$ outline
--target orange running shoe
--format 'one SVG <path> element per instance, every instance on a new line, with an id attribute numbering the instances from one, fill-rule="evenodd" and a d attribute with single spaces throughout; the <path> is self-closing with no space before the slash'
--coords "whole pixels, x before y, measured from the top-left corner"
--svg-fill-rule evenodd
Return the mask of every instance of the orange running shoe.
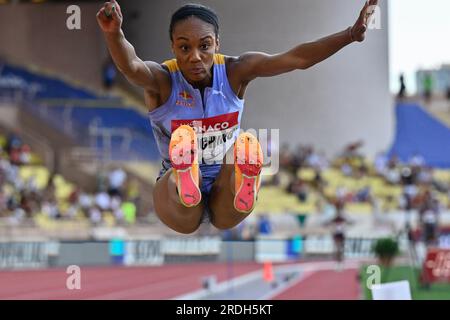
<path id="1" fill-rule="evenodd" d="M 234 206 L 237 211 L 246 214 L 250 213 L 254 208 L 256 204 L 257 196 L 260 186 L 260 175 L 263 163 L 263 156 L 262 149 L 256 137 L 249 133 L 241 133 L 237 139 L 234 145 L 235 175 L 235 191 Z"/>
<path id="2" fill-rule="evenodd" d="M 175 130 L 172 134 L 169 146 L 169 156 L 176 180 L 176 184 L 179 197 L 182 204 L 187 207 L 192 207 L 198 205 L 201 200 L 201 192 L 199 186 L 198 146 L 196 133 L 193 128 L 187 125 L 182 125 Z"/>

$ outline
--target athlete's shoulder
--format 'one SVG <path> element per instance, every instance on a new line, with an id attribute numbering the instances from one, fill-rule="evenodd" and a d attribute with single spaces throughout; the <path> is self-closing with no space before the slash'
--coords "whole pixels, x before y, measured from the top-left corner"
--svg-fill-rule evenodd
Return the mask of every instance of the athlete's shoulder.
<path id="1" fill-rule="evenodd" d="M 238 56 L 224 56 L 225 62 L 227 63 L 244 65 L 250 63 L 254 60 L 262 56 L 266 56 L 267 54 L 260 52 L 245 52 Z"/>
<path id="2" fill-rule="evenodd" d="M 145 64 L 149 70 L 155 74 L 155 75 L 159 74 L 163 75 L 169 75 L 169 71 L 167 67 L 162 62 L 161 64 L 153 61 L 145 61 Z"/>
<path id="3" fill-rule="evenodd" d="M 229 56 L 223 55 L 223 60 L 226 67 L 228 73 L 233 73 L 235 72 L 237 67 L 239 67 L 240 59 L 240 57 L 236 56 Z"/>
<path id="4" fill-rule="evenodd" d="M 224 61 L 226 65 L 238 63 L 236 62 L 239 62 L 239 56 L 231 56 L 223 55 Z"/>
<path id="5" fill-rule="evenodd" d="M 156 80 L 160 89 L 162 86 L 169 85 L 170 87 L 170 70 L 165 65 L 152 61 L 145 61 L 145 64 L 150 71 L 153 76 Z"/>
<path id="6" fill-rule="evenodd" d="M 157 63 L 153 61 L 145 61 L 145 64 L 150 71 L 152 75 L 156 82 L 157 91 L 147 92 L 148 98 L 147 97 L 148 105 L 150 110 L 154 109 L 155 107 L 163 104 L 169 99 L 172 88 L 171 78 L 170 75 L 170 71 L 167 66 Z"/>
<path id="7" fill-rule="evenodd" d="M 237 69 L 238 70 L 245 70 L 252 67 L 253 66 L 260 61 L 261 61 L 261 57 L 266 54 L 256 52 L 246 52 L 238 56 L 225 56 L 225 62 L 227 66 L 227 68 Z"/>
<path id="8" fill-rule="evenodd" d="M 168 59 L 161 63 L 160 66 L 169 73 L 171 73 L 176 72 L 180 70 L 178 66 L 177 61 L 176 59 Z"/>
<path id="9" fill-rule="evenodd" d="M 243 83 L 247 83 L 249 81 L 248 74 L 254 64 L 254 56 L 252 52 L 247 52 L 237 56 L 225 56 L 225 61 L 228 75 L 234 79 L 239 84 Z"/>

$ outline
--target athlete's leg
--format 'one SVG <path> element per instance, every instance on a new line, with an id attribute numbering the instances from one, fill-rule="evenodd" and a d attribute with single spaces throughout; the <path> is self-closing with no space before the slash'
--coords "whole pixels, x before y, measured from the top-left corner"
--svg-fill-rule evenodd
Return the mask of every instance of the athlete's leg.
<path id="1" fill-rule="evenodd" d="M 259 176 L 262 165 L 262 152 L 256 137 L 245 133 L 239 136 L 235 144 L 235 151 L 231 147 L 229 151 L 234 153 L 233 157 L 235 164 L 229 164 L 224 161 L 220 172 L 213 185 L 209 202 L 209 207 L 212 211 L 211 222 L 216 228 L 224 230 L 232 228 L 237 225 L 247 217 L 253 210 L 256 203 L 256 196 L 259 189 Z M 236 184 L 236 174 L 238 174 L 237 180 Z M 243 165 L 236 166 L 236 163 Z M 227 158 L 230 159 L 229 153 Z"/>
<path id="2" fill-rule="evenodd" d="M 201 222 L 204 209 L 204 205 L 202 201 L 197 206 L 187 207 L 181 203 L 180 198 L 177 191 L 176 182 L 173 172 L 173 169 L 169 169 L 156 183 L 153 193 L 154 208 L 160 220 L 170 228 L 180 233 L 187 234 L 192 233 L 197 230 Z"/>
<path id="3" fill-rule="evenodd" d="M 211 210 L 211 223 L 217 228 L 222 230 L 229 229 L 237 225 L 250 214 L 242 214 L 235 209 L 233 203 L 235 195 L 235 178 L 234 165 L 224 163 L 212 187 L 209 202 L 209 207 Z"/>
<path id="4" fill-rule="evenodd" d="M 197 138 L 194 129 L 189 126 L 182 125 L 173 132 L 169 146 L 169 156 L 172 168 L 165 173 L 157 183 L 153 194 L 155 210 L 162 221 L 168 226 L 174 230 L 183 233 L 192 233 L 197 229 L 201 222 L 204 206 L 201 200 L 200 179 L 201 171 L 200 173 L 197 156 Z"/>

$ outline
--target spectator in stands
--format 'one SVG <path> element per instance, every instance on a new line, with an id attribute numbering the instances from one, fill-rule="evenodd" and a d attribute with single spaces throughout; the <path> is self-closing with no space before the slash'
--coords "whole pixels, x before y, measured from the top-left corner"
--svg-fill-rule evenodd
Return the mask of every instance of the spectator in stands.
<path id="1" fill-rule="evenodd" d="M 110 206 L 111 211 L 117 222 L 122 222 L 124 219 L 124 214 L 122 210 L 122 202 L 121 198 L 117 195 L 111 197 Z"/>
<path id="2" fill-rule="evenodd" d="M 36 179 L 37 179 L 35 175 L 31 175 L 27 180 L 25 184 L 25 187 L 28 191 L 33 192 L 38 192 L 38 188 Z"/>
<path id="3" fill-rule="evenodd" d="M 105 192 L 101 191 L 102 192 L 97 193 L 95 197 L 95 204 L 103 213 L 111 208 L 111 198 L 109 194 Z"/>
<path id="4" fill-rule="evenodd" d="M 20 150 L 19 160 L 21 165 L 26 165 L 30 163 L 31 159 L 31 149 L 29 145 L 25 144 L 23 144 Z"/>
<path id="5" fill-rule="evenodd" d="M 266 215 L 260 215 L 258 219 L 258 230 L 260 235 L 270 235 L 272 232 L 272 228 L 270 220 L 268 216 Z"/>
<path id="6" fill-rule="evenodd" d="M 412 185 L 416 183 L 416 180 L 417 170 L 415 170 L 413 171 L 411 167 L 403 167 L 400 172 L 400 180 L 403 185 Z"/>
<path id="7" fill-rule="evenodd" d="M 69 205 L 69 207 L 67 211 L 67 216 L 70 218 L 75 218 L 77 215 L 80 209 L 79 202 L 80 193 L 80 189 L 79 187 L 75 187 L 69 195 L 67 199 L 67 201 Z"/>
<path id="8" fill-rule="evenodd" d="M 315 173 L 314 180 L 313 178 L 312 184 L 313 188 L 315 188 L 319 193 L 323 193 L 324 189 L 324 188 L 326 185 L 326 181 L 323 179 L 321 171 L 319 168 L 316 168 Z"/>
<path id="9" fill-rule="evenodd" d="M 310 167 L 320 171 L 322 171 L 329 167 L 328 161 L 323 153 L 320 153 L 312 152 L 308 157 L 306 160 L 306 164 Z"/>
<path id="10" fill-rule="evenodd" d="M 118 167 L 117 168 L 113 168 L 110 172 L 108 176 L 109 187 L 108 192 L 110 196 L 113 196 L 118 195 L 119 197 L 123 197 L 123 189 L 127 176 L 125 172 L 122 168 Z"/>
<path id="11" fill-rule="evenodd" d="M 448 104 L 448 109 L 450 113 L 450 83 L 447 87 L 446 96 Z"/>
<path id="12" fill-rule="evenodd" d="M 426 190 L 423 195 L 421 200 L 421 204 L 419 210 L 419 214 L 420 224 L 422 229 L 423 239 L 427 246 L 433 245 L 437 245 L 438 237 L 438 230 L 439 214 L 440 206 L 439 201 L 435 198 L 430 190 Z"/>
<path id="13" fill-rule="evenodd" d="M 431 73 L 426 73 L 423 79 L 423 83 L 424 93 L 425 102 L 428 103 L 431 101 L 433 90 L 433 84 L 434 86 L 433 79 Z"/>
<path id="14" fill-rule="evenodd" d="M 7 138 L 6 150 L 5 150 L 9 156 L 12 150 L 13 149 L 17 149 L 21 147 L 22 145 L 22 141 L 19 136 L 15 131 L 14 131 L 10 133 Z"/>
<path id="15" fill-rule="evenodd" d="M 342 154 L 342 158 L 352 159 L 353 158 L 362 158 L 362 156 L 359 150 L 361 149 L 364 144 L 365 143 L 361 140 L 351 143 L 345 147 L 343 152 Z"/>
<path id="16" fill-rule="evenodd" d="M 21 190 L 19 194 L 20 196 L 20 208 L 25 212 L 27 217 L 31 217 L 33 212 L 32 211 L 32 205 L 30 200 L 29 195 L 25 190 Z"/>
<path id="17" fill-rule="evenodd" d="M 42 213 L 46 215 L 48 218 L 53 219 L 57 219 L 61 218 L 61 215 L 59 211 L 58 206 L 56 202 L 52 200 L 48 201 L 44 201 L 42 204 Z"/>
<path id="18" fill-rule="evenodd" d="M 56 197 L 55 193 L 56 189 L 55 190 L 54 180 L 55 176 L 56 175 L 52 174 L 49 179 L 43 193 L 43 200 L 48 202 L 51 203 L 55 203 L 56 201 Z"/>
<path id="19" fill-rule="evenodd" d="M 300 179 L 296 177 L 291 182 L 288 187 L 288 192 L 293 194 L 297 196 L 298 199 L 302 202 L 308 201 L 307 200 L 308 194 L 308 190 L 306 185 L 305 182 Z"/>
<path id="20" fill-rule="evenodd" d="M 6 181 L 10 183 L 16 187 L 19 182 L 18 174 L 18 170 L 17 166 L 11 164 L 11 162 L 6 158 L 2 155 L 0 155 L 0 167 L 2 170 L 4 174 Z"/>
<path id="21" fill-rule="evenodd" d="M 4 190 L 3 189 L 3 185 L 4 186 L 7 180 L 6 174 L 5 170 L 1 164 L 1 162 L 0 163 L 0 191 Z M 1 158 L 2 157 L 0 154 L 0 160 Z M 0 162 L 1 161 L 2 161 L 1 159 Z"/>
<path id="22" fill-rule="evenodd" d="M 297 151 L 296 152 L 295 151 L 291 160 L 291 174 L 295 177 L 298 171 L 302 166 L 306 158 L 305 151 L 304 147 L 302 145 L 298 145 L 297 147 Z"/>
<path id="23" fill-rule="evenodd" d="M 137 206 L 135 207 L 139 207 L 141 198 L 139 184 L 136 178 L 133 178 L 126 181 L 126 194 L 125 198 L 132 202 Z"/>
<path id="24" fill-rule="evenodd" d="M 254 223 L 249 223 L 249 222 L 245 220 L 240 224 L 242 224 L 241 239 L 241 240 L 246 241 L 254 241 L 256 238 L 258 234 L 257 225 Z"/>
<path id="25" fill-rule="evenodd" d="M 402 73 L 399 78 L 400 85 L 400 89 L 398 95 L 398 99 L 403 99 L 405 97 L 406 93 L 406 87 L 405 83 L 404 74 Z"/>
<path id="26" fill-rule="evenodd" d="M 336 189 L 335 195 L 337 200 L 342 202 L 349 198 L 350 193 L 346 187 L 342 185 L 339 185 Z"/>
<path id="27" fill-rule="evenodd" d="M 102 71 L 103 85 L 105 89 L 109 91 L 114 86 L 116 79 L 117 74 L 117 70 L 115 65 L 110 56 L 108 58 L 103 65 Z"/>
<path id="28" fill-rule="evenodd" d="M 75 187 L 69 195 L 67 200 L 69 204 L 73 205 L 77 205 L 79 201 L 80 192 L 80 188 L 79 187 Z"/>
<path id="29" fill-rule="evenodd" d="M 121 210 L 121 211 L 123 215 L 123 221 L 127 223 L 129 225 L 133 225 L 136 221 L 137 209 L 136 204 L 130 201 L 125 201 L 122 203 Z"/>
<path id="30" fill-rule="evenodd" d="M 416 234 L 410 224 L 409 220 L 407 220 L 405 224 L 405 226 L 404 233 L 405 233 L 408 240 L 408 249 L 409 253 L 413 260 L 414 261 L 419 261 L 419 256 L 416 247 L 417 239 Z"/>
<path id="31" fill-rule="evenodd" d="M 91 208 L 94 204 L 91 196 L 83 191 L 84 190 L 80 189 L 80 193 L 78 199 L 78 204 L 85 216 L 86 217 L 90 217 L 90 210 Z"/>
<path id="32" fill-rule="evenodd" d="M 386 154 L 384 152 L 380 152 L 376 155 L 374 163 L 375 171 L 378 175 L 383 176 L 386 174 L 387 167 L 388 161 Z"/>
<path id="33" fill-rule="evenodd" d="M 340 169 L 341 169 L 341 172 L 344 176 L 351 177 L 353 173 L 353 169 L 351 165 L 348 163 L 343 163 Z"/>
<path id="34" fill-rule="evenodd" d="M 102 220 L 102 213 L 100 210 L 98 206 L 92 206 L 89 210 L 89 218 L 91 222 L 94 226 L 96 226 L 100 224 Z"/>
<path id="35" fill-rule="evenodd" d="M 417 175 L 417 182 L 421 184 L 425 184 L 428 185 L 433 183 L 433 169 L 430 167 L 429 167 L 426 166 L 421 168 Z"/>
<path id="36" fill-rule="evenodd" d="M 421 167 L 425 165 L 425 158 L 418 152 L 416 152 L 409 160 L 409 165 L 419 167 Z"/>
<path id="37" fill-rule="evenodd" d="M 337 264 L 337 270 L 341 271 L 343 266 L 345 250 L 345 229 L 346 225 L 351 224 L 350 219 L 345 216 L 344 211 L 345 202 L 339 199 L 335 201 L 335 208 L 336 212 L 334 217 L 329 221 L 325 224 L 332 227 L 332 234 L 334 242 L 335 248 L 335 257 Z"/>
<path id="38" fill-rule="evenodd" d="M 399 203 L 400 208 L 404 210 L 406 215 L 406 220 L 409 221 L 410 219 L 410 215 L 414 207 L 416 196 L 417 198 L 418 191 L 417 187 L 413 184 L 408 184 L 403 187 L 403 190 Z"/>
<path id="39" fill-rule="evenodd" d="M 370 186 L 366 186 L 357 191 L 357 192 L 355 196 L 357 202 L 370 202 L 372 197 L 371 194 L 371 190 Z"/>
<path id="40" fill-rule="evenodd" d="M 12 225 L 17 224 L 17 225 L 21 223 L 25 220 L 26 216 L 26 215 L 25 211 L 21 208 L 19 207 L 17 207 L 12 210 L 13 211 L 12 215 L 9 220 Z"/>
<path id="41" fill-rule="evenodd" d="M 7 198 L 3 189 L 2 185 L 0 183 L 0 217 L 2 217 L 7 210 Z"/>
<path id="42" fill-rule="evenodd" d="M 401 179 L 400 173 L 398 167 L 398 162 L 395 157 L 392 157 L 389 162 L 388 165 L 386 172 L 384 176 L 387 182 L 393 185 L 395 185 L 399 183 Z"/>
<path id="43" fill-rule="evenodd" d="M 281 146 L 280 151 L 280 166 L 289 170 L 289 168 L 291 165 L 293 156 L 289 149 L 289 145 L 285 143 Z"/>

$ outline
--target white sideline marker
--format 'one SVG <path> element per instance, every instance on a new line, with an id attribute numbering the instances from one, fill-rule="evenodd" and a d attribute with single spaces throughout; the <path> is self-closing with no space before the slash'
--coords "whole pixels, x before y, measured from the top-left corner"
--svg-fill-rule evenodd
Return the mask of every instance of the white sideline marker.
<path id="1" fill-rule="evenodd" d="M 372 292 L 373 300 L 412 300 L 411 295 L 410 285 L 409 281 L 400 281 L 398 282 L 394 282 L 382 284 L 372 285 Z"/>

